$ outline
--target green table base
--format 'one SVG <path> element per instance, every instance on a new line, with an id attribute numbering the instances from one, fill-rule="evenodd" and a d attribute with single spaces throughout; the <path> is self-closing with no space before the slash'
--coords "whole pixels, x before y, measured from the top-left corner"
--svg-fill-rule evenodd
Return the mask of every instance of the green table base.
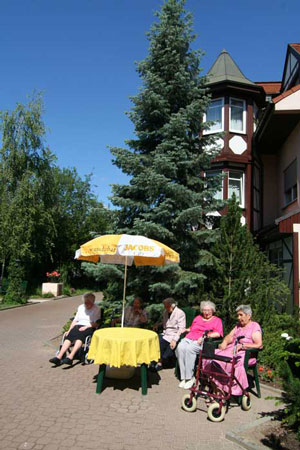
<path id="1" fill-rule="evenodd" d="M 103 364 L 99 366 L 99 370 L 97 380 L 96 393 L 100 394 L 102 392 L 103 382 L 105 376 L 106 366 L 107 365 Z M 147 366 L 146 364 L 142 364 L 140 369 L 141 371 L 141 381 L 142 395 L 147 395 Z"/>

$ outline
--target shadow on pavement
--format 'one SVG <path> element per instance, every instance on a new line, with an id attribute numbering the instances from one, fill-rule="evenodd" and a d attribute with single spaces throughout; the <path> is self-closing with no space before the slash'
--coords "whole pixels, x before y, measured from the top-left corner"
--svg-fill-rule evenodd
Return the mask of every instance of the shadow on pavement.
<path id="1" fill-rule="evenodd" d="M 141 383 L 140 368 L 137 368 L 133 377 L 129 379 L 117 379 L 105 378 L 103 384 L 102 393 L 107 388 L 113 388 L 114 390 L 118 390 L 122 391 L 126 389 L 129 389 L 137 391 L 141 390 Z M 161 378 L 158 373 L 153 373 L 148 370 L 147 387 L 150 388 L 154 385 L 159 385 Z M 93 383 L 97 383 L 98 374 L 93 377 Z"/>

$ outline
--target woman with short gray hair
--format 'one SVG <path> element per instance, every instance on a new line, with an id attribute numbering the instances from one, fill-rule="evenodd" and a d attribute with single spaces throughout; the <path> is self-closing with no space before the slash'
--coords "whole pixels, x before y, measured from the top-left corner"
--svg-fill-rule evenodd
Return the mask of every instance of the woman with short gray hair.
<path id="1" fill-rule="evenodd" d="M 215 304 L 211 301 L 207 300 L 209 301 L 201 301 L 200 306 L 200 310 L 202 314 L 202 310 L 206 307 L 211 309 L 214 314 L 216 312 L 216 308 Z"/>
<path id="2" fill-rule="evenodd" d="M 195 382 L 194 373 L 195 360 L 200 351 L 200 345 L 202 341 L 203 333 L 208 330 L 212 330 L 208 334 L 209 337 L 218 337 L 223 336 L 223 328 L 221 319 L 215 316 L 214 315 L 216 308 L 214 303 L 210 301 L 202 301 L 200 304 L 200 310 L 202 315 L 198 315 L 193 321 L 191 327 L 182 331 L 182 333 L 189 332 L 186 336 L 179 344 L 175 352 L 177 357 L 180 369 L 180 376 L 181 380 L 179 386 L 180 388 L 189 389 Z"/>
<path id="3" fill-rule="evenodd" d="M 241 311 L 247 315 L 252 316 L 252 309 L 250 305 L 242 305 L 244 304 L 240 305 L 236 308 L 236 312 Z"/>
<path id="4" fill-rule="evenodd" d="M 232 358 L 234 346 L 236 338 L 240 337 L 239 343 L 237 346 L 238 356 L 234 371 L 234 378 L 231 393 L 237 396 L 242 395 L 242 389 L 247 389 L 248 385 L 248 381 L 246 372 L 244 368 L 245 350 L 252 349 L 258 349 L 262 348 L 262 333 L 260 325 L 258 323 L 251 320 L 252 310 L 250 305 L 240 305 L 236 308 L 238 323 L 228 335 L 223 340 L 215 354 Z M 227 363 L 217 360 L 204 361 L 204 371 L 206 370 L 230 375 L 232 367 L 232 363 Z M 219 389 L 228 392 L 227 386 L 228 382 L 224 377 L 216 375 L 213 380 Z M 248 362 L 249 366 L 254 365 L 256 361 L 255 358 L 250 358 Z"/>

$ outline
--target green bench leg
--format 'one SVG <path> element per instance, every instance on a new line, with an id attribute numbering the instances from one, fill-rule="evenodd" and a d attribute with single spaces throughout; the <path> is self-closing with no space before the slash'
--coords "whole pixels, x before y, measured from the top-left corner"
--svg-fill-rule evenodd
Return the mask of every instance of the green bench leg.
<path id="1" fill-rule="evenodd" d="M 106 369 L 106 365 L 104 364 L 103 364 L 99 366 L 99 370 L 97 380 L 96 393 L 100 394 L 102 391 L 103 382 L 105 374 Z"/>
<path id="2" fill-rule="evenodd" d="M 255 381 L 255 382 L 257 393 L 258 398 L 262 398 L 261 397 L 260 385 L 259 380 L 257 367 L 256 364 L 253 368 L 253 373 Z"/>
<path id="3" fill-rule="evenodd" d="M 146 364 L 142 364 L 141 367 L 141 379 L 142 395 L 147 395 L 147 366 Z"/>

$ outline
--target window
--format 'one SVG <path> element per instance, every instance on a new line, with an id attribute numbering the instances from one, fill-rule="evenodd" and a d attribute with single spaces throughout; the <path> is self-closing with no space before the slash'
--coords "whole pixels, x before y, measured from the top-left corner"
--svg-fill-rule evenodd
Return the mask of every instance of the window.
<path id="1" fill-rule="evenodd" d="M 230 98 L 230 128 L 229 126 L 230 131 L 244 133 L 246 132 L 246 104 L 244 100 L 234 99 L 235 98 Z"/>
<path id="2" fill-rule="evenodd" d="M 292 84 L 294 78 L 296 74 L 299 69 L 299 63 L 296 57 L 291 53 L 290 52 L 287 62 L 286 69 L 284 77 L 283 86 L 283 90 L 285 90 L 289 89 Z"/>
<path id="3" fill-rule="evenodd" d="M 284 172 L 284 191 L 285 205 L 286 205 L 292 202 L 297 199 L 297 159 L 295 159 L 288 167 Z"/>
<path id="4" fill-rule="evenodd" d="M 224 129 L 224 99 L 222 98 L 218 98 L 220 99 L 216 99 L 212 100 L 206 113 L 204 116 L 204 122 L 213 122 L 210 127 L 209 129 L 204 131 L 204 134 L 219 132 L 223 131 Z"/>
<path id="5" fill-rule="evenodd" d="M 283 248 L 282 241 L 277 241 L 270 243 L 268 247 L 268 257 L 271 263 L 276 265 L 278 267 L 283 267 Z"/>
<path id="6" fill-rule="evenodd" d="M 242 207 L 244 207 L 244 176 L 243 172 L 233 171 L 229 171 L 228 182 L 228 198 L 232 198 L 232 197 L 234 193 L 239 204 Z"/>
<path id="7" fill-rule="evenodd" d="M 221 178 L 222 171 L 220 170 L 216 170 L 214 171 L 210 171 L 206 173 L 206 176 L 210 178 L 211 178 L 212 182 L 210 183 L 210 187 L 215 188 L 217 189 L 213 197 L 214 199 L 219 200 L 223 200 L 223 181 Z M 215 177 L 215 181 L 214 179 Z"/>

